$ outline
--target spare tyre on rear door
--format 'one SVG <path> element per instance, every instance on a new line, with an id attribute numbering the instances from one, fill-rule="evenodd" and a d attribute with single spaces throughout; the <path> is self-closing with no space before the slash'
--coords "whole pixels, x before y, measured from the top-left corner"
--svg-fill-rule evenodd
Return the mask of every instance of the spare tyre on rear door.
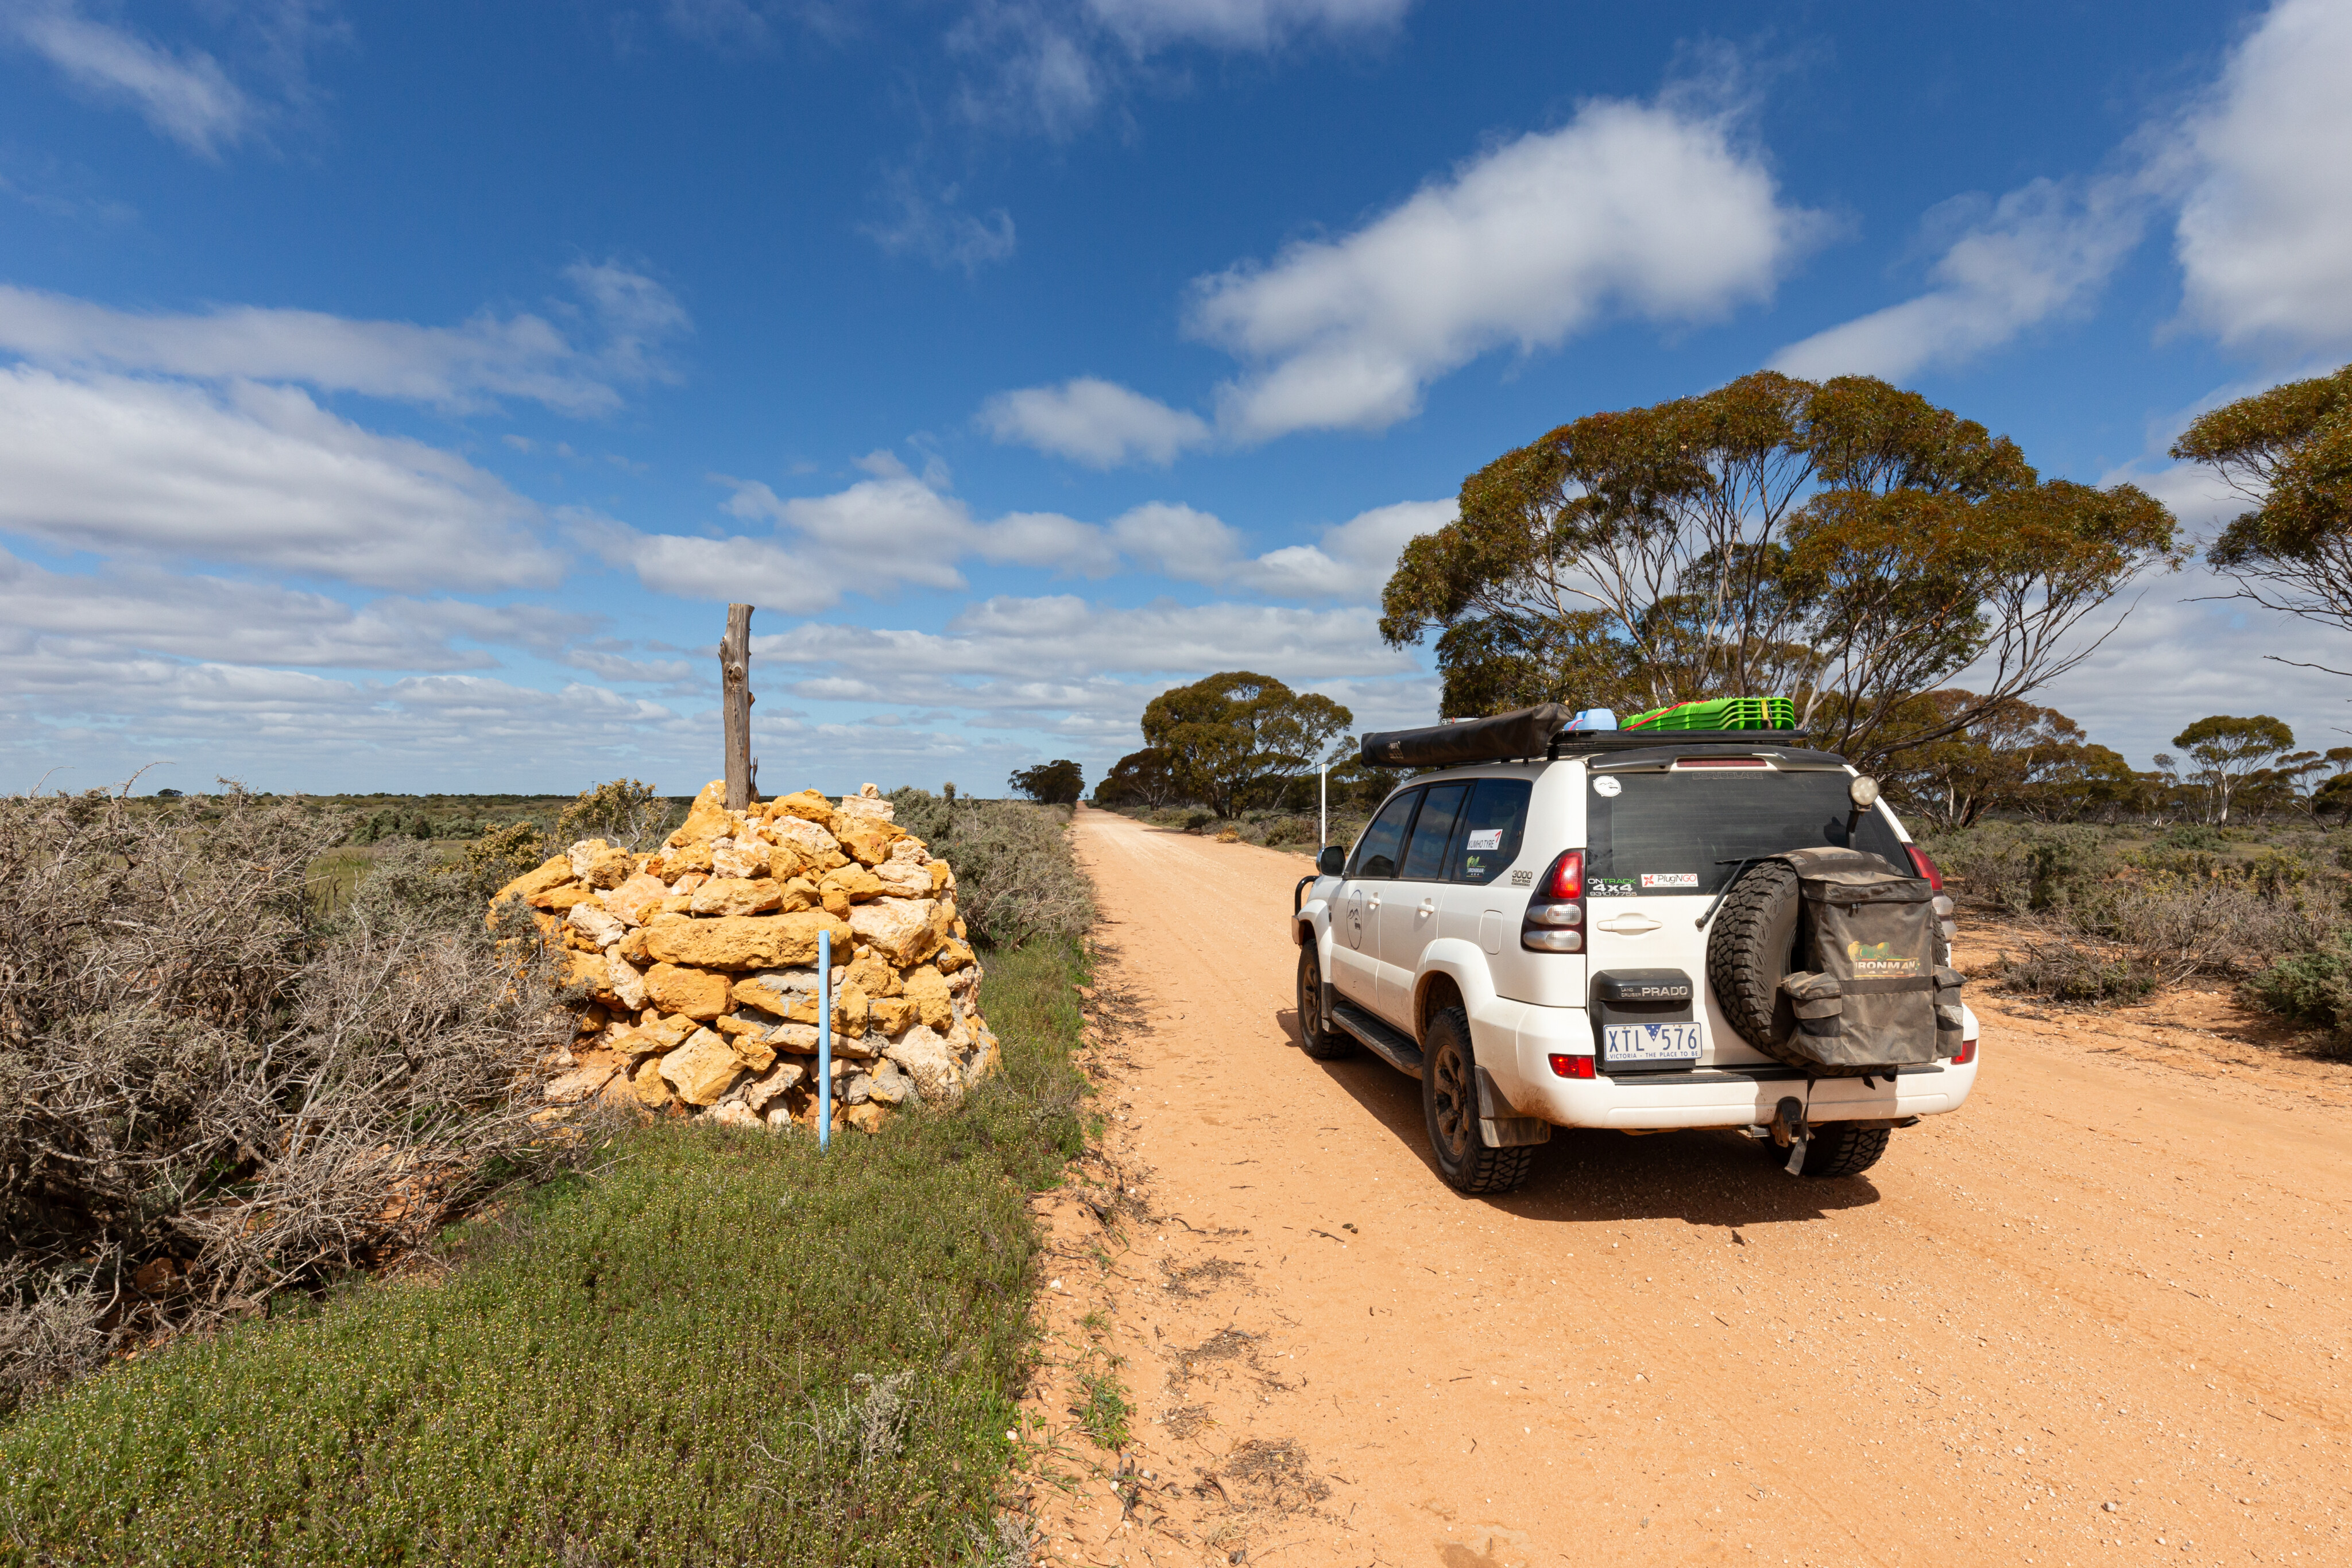
<path id="1" fill-rule="evenodd" d="M 1723 1013 L 1747 1042 L 1767 1056 L 1825 1077 L 1867 1075 L 1948 1055 L 1959 1040 L 1959 976 L 1948 967 L 1927 883 L 1868 852 L 1822 845 L 1768 857 L 1745 872 L 1726 895 L 1708 933 L 1707 972 Z"/>

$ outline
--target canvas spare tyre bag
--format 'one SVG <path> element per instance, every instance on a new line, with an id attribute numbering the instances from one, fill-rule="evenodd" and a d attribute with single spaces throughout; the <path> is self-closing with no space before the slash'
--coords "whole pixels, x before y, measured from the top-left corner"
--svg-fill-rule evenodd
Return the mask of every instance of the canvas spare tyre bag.
<path id="1" fill-rule="evenodd" d="M 1824 846 L 1772 856 L 1749 869 L 1727 894 L 1709 934 L 1708 970 L 1720 1007 L 1743 1038 L 1766 1056 L 1832 1076 L 1855 1075 L 1900 1065 L 1926 1063 L 1956 1051 L 1960 1037 L 1959 976 L 1948 967 L 1928 883 L 1865 852 Z"/>

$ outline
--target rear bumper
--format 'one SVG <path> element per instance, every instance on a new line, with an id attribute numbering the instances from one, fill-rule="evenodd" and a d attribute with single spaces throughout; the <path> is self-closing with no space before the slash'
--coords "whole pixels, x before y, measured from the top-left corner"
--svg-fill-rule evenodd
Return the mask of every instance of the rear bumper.
<path id="1" fill-rule="evenodd" d="M 1553 1053 L 1591 1057 L 1594 1049 L 1589 1016 L 1582 1009 L 1549 1008 L 1496 998 L 1471 1013 L 1475 1054 L 1519 1113 L 1562 1126 L 1647 1129 L 1748 1125 L 1770 1123 L 1781 1099 L 1802 1101 L 1811 1123 L 1935 1115 L 1958 1109 L 1973 1088 L 1977 1061 L 1958 1067 L 1948 1061 L 1901 1069 L 1893 1076 L 1807 1080 L 1801 1070 L 1766 1063 L 1569 1080 L 1552 1072 L 1549 1059 Z M 1721 1020 L 1710 1019 L 1710 1038 L 1723 1038 Z M 1965 1038 L 1977 1039 L 1977 1021 L 1969 1014 Z"/>

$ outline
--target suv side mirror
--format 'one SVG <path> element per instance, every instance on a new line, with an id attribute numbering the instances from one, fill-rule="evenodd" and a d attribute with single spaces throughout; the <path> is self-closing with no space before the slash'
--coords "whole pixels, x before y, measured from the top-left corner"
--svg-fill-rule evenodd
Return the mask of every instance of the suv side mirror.
<path id="1" fill-rule="evenodd" d="M 1339 876 L 1344 870 L 1346 862 L 1346 851 L 1339 845 L 1328 845 L 1320 850 L 1316 860 L 1317 874 L 1323 876 Z"/>

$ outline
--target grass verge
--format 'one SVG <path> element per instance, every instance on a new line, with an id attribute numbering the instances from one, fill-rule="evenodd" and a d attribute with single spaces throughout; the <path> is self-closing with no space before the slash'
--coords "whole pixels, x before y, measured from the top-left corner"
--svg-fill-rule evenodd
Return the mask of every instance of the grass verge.
<path id="1" fill-rule="evenodd" d="M 990 956 L 982 1006 L 1004 1043 L 1004 1069 L 952 1114 L 903 1118 L 877 1137 L 846 1136 L 822 1158 L 810 1140 L 660 1125 L 618 1135 L 603 1173 L 542 1188 L 497 1226 L 470 1226 L 443 1246 L 447 1270 L 352 1288 L 320 1304 L 122 1364 L 0 1426 L 0 1563 L 467 1563 L 592 1565 L 722 1563 L 892 1564 L 982 1559 L 1030 1352 L 1027 1312 L 1037 1240 L 1024 1194 L 1053 1184 L 1084 1139 L 1077 945 L 1042 941 Z"/>

